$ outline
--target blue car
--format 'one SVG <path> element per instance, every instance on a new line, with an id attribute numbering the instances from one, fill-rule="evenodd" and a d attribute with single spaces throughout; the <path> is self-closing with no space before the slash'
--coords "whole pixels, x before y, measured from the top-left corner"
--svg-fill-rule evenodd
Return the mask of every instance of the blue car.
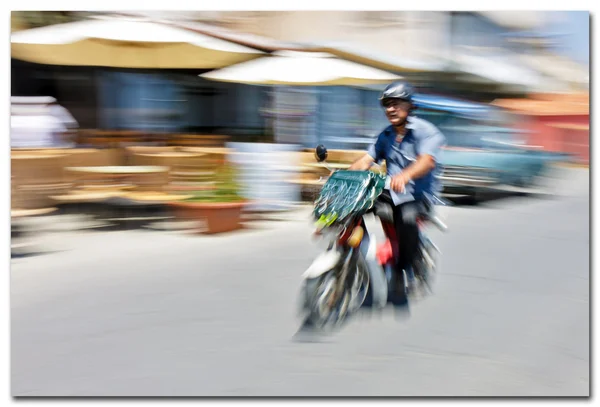
<path id="1" fill-rule="evenodd" d="M 435 124 L 447 137 L 447 145 L 442 156 L 443 173 L 441 177 L 444 195 L 467 195 L 476 200 L 486 190 L 505 187 L 525 189 L 534 187 L 538 181 L 555 162 L 570 160 L 568 155 L 528 148 L 520 137 L 523 133 L 516 130 L 511 124 L 511 119 L 508 113 L 494 106 L 431 95 L 420 95 L 415 98 L 418 109 L 416 115 Z"/>

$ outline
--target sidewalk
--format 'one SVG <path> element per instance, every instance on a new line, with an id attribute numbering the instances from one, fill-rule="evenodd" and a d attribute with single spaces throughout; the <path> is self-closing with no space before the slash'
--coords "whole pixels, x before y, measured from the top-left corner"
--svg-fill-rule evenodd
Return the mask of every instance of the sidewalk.
<path id="1" fill-rule="evenodd" d="M 310 225 L 312 206 L 308 204 L 300 204 L 287 211 L 275 212 L 249 213 L 244 215 L 244 227 L 240 230 L 222 234 L 206 235 L 194 231 L 195 222 L 182 221 L 172 218 L 155 222 L 142 227 L 129 229 L 114 229 L 109 224 L 93 219 L 92 215 L 80 214 L 59 214 L 27 218 L 19 220 L 19 226 L 26 233 L 21 237 L 11 239 L 11 246 L 18 258 L 20 254 L 37 253 L 42 254 L 65 250 L 72 251 L 77 251 L 88 245 L 95 245 L 106 239 L 110 240 L 110 236 L 127 236 L 130 241 L 148 242 L 156 237 L 160 240 L 168 235 L 170 240 L 174 239 L 209 240 L 225 239 L 240 235 L 257 234 L 261 235 L 269 231 L 290 228 L 291 224 Z"/>

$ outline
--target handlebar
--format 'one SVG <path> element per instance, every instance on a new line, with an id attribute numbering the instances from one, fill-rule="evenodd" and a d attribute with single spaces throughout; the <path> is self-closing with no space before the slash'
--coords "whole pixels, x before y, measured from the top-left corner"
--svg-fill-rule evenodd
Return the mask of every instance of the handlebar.
<path id="1" fill-rule="evenodd" d="M 430 217 L 429 216 L 428 220 L 441 231 L 445 233 L 448 229 L 447 225 L 443 222 L 436 216 L 435 215 Z"/>
<path id="2" fill-rule="evenodd" d="M 427 216 L 427 221 L 431 222 L 435 226 L 441 231 L 445 233 L 448 229 L 448 226 L 440 219 L 435 215 Z M 390 189 L 392 177 L 387 175 L 385 179 L 385 189 Z M 448 205 L 445 201 L 435 196 L 430 197 L 438 202 L 443 205 Z M 328 166 L 324 159 L 322 162 L 328 170 L 332 173 L 336 172 Z M 402 194 L 407 194 L 406 188 Z M 409 182 L 414 182 L 413 180 Z"/>

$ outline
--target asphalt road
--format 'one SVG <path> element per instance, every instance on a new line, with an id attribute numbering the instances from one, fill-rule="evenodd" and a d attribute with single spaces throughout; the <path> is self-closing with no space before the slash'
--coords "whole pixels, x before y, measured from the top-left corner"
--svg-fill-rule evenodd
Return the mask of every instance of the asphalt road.
<path id="1" fill-rule="evenodd" d="M 219 237 L 189 236 L 181 232 L 134 231 L 112 232 L 72 232 L 52 218 L 37 221 L 46 229 L 44 240 L 48 253 L 11 260 L 11 389 L 15 396 L 589 396 L 589 172 L 573 169 L 558 189 L 561 195 L 549 200 L 536 197 L 505 197 L 476 205 L 440 209 L 451 229 L 447 234 L 430 233 L 443 252 L 434 295 L 411 305 L 409 318 L 395 319 L 391 309 L 378 317 L 360 316 L 335 335 L 300 341 L 297 336 L 296 301 L 301 274 L 319 250 L 310 239 L 311 227 L 304 212 L 285 221 L 259 222 L 242 232 Z"/>

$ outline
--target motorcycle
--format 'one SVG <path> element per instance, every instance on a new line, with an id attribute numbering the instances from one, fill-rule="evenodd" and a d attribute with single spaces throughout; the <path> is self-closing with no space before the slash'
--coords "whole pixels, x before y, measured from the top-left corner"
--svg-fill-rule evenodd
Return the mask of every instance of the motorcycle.
<path id="1" fill-rule="evenodd" d="M 420 287 L 426 287 L 431 291 L 430 280 L 436 268 L 436 258 L 440 251 L 424 232 L 424 226 L 430 222 L 443 232 L 448 228 L 433 212 L 433 205 L 448 205 L 438 197 L 427 197 L 427 211 L 423 211 L 418 217 L 419 237 L 418 253 L 410 277 L 406 272 L 396 273 L 394 265 L 399 255 L 391 205 L 380 198 L 385 189 L 389 189 L 390 178 L 372 171 L 331 170 L 326 163 L 327 149 L 321 144 L 315 150 L 316 160 L 325 164 L 331 174 L 314 202 L 313 216 L 316 222 L 315 235 L 326 243 L 326 249 L 312 263 L 304 273 L 300 297 L 301 303 L 300 310 L 306 324 L 321 330 L 333 329 L 342 325 L 347 319 L 368 301 L 373 309 L 383 309 L 389 301 L 395 304 L 406 302 L 409 294 L 409 281 L 417 281 Z M 364 218 L 370 212 L 380 219 L 386 238 L 382 245 L 377 244 L 375 237 L 368 234 Z"/>

